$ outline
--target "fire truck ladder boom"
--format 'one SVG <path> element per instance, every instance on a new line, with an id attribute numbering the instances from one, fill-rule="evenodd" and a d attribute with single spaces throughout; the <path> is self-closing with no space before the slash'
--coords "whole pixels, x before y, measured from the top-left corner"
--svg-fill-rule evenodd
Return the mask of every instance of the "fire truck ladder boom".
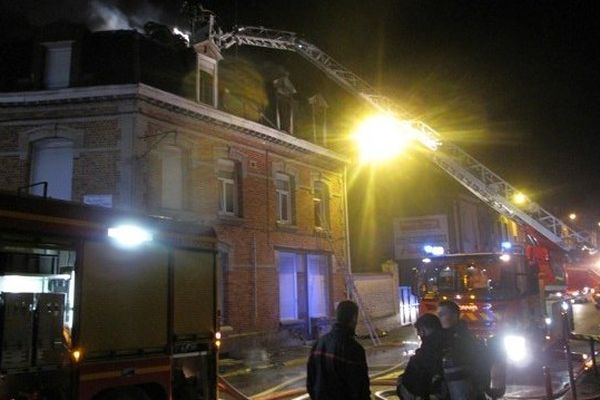
<path id="1" fill-rule="evenodd" d="M 488 168 L 454 144 L 443 141 L 439 133 L 425 123 L 407 118 L 405 112 L 394 104 L 390 99 L 380 94 L 369 84 L 314 45 L 300 38 L 293 32 L 275 30 L 258 27 L 240 27 L 231 32 L 225 33 L 212 31 L 212 38 L 219 48 L 226 49 L 234 45 L 245 45 L 296 52 L 326 74 L 331 79 L 381 112 L 394 114 L 400 118 L 409 121 L 418 134 L 418 139 L 429 151 L 432 161 L 477 197 L 502 215 L 520 224 L 528 225 L 552 242 L 567 252 L 576 248 L 589 249 L 594 248 L 587 233 L 576 231 L 536 203 L 531 201 L 522 206 L 515 205 L 512 199 L 519 191 Z"/>

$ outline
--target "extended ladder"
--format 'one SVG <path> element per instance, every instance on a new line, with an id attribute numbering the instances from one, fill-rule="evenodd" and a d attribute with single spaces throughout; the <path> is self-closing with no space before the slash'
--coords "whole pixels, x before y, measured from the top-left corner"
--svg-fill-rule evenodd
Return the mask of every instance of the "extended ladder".
<path id="1" fill-rule="evenodd" d="M 322 228 L 322 232 L 327 240 L 336 261 L 338 268 L 342 270 L 344 274 L 345 285 L 348 293 L 352 299 L 356 302 L 359 307 L 359 310 L 362 316 L 370 338 L 374 345 L 380 345 L 381 341 L 377 332 L 376 328 L 372 322 L 368 311 L 357 288 L 351 273 L 347 267 L 347 264 L 342 263 L 341 259 L 337 254 L 335 244 L 328 225 L 324 220 L 323 216 L 319 214 L 319 218 Z M 350 256 L 347 254 L 345 259 Z"/>
<path id="2" fill-rule="evenodd" d="M 519 223 L 528 225 L 552 242 L 567 251 L 577 248 L 582 249 L 594 249 L 593 245 L 588 234 L 584 232 L 577 232 L 535 202 L 529 201 L 526 205 L 520 206 L 515 205 L 512 199 L 518 190 L 457 146 L 448 142 L 444 142 L 438 132 L 424 123 L 407 117 L 406 113 L 398 107 L 388 98 L 379 94 L 373 87 L 314 45 L 298 37 L 295 33 L 256 27 L 241 27 L 225 34 L 211 23 L 210 38 L 223 50 L 235 45 L 245 45 L 275 49 L 294 51 L 323 71 L 326 75 L 353 94 L 362 99 L 381 112 L 391 113 L 411 122 L 412 127 L 419 133 L 419 140 L 429 151 L 432 161 L 477 197 L 502 215 Z"/>

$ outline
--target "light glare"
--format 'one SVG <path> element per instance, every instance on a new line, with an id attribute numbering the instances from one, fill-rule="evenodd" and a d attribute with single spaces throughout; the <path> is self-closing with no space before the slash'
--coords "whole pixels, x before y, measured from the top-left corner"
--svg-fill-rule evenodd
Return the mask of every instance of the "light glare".
<path id="1" fill-rule="evenodd" d="M 527 201 L 527 197 L 522 193 L 518 192 L 513 195 L 513 202 L 518 205 L 521 205 L 526 203 Z"/>
<path id="2" fill-rule="evenodd" d="M 499 257 L 499 258 L 501 261 L 506 262 L 510 261 L 511 258 L 509 254 L 504 254 Z"/>
<path id="3" fill-rule="evenodd" d="M 527 357 L 527 350 L 525 338 L 521 336 L 509 335 L 504 338 L 504 344 L 507 356 L 510 361 L 516 362 L 520 362 L 524 361 Z"/>
<path id="4" fill-rule="evenodd" d="M 108 236 L 116 241 L 120 245 L 126 247 L 134 247 L 139 245 L 145 242 L 152 241 L 153 238 L 151 233 L 145 230 L 138 226 L 132 225 L 121 225 L 116 227 L 108 229 Z"/>
<path id="5" fill-rule="evenodd" d="M 403 151 L 408 145 L 412 141 L 417 138 L 417 131 L 413 128 L 409 122 L 401 121 L 390 115 L 378 115 L 367 119 L 359 125 L 358 129 L 354 135 L 354 139 L 359 147 L 361 162 L 365 163 L 383 161 L 391 159 L 395 157 Z"/>

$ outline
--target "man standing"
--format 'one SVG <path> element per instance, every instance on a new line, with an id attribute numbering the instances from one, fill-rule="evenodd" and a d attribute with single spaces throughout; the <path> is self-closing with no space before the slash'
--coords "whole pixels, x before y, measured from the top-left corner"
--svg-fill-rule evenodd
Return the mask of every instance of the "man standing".
<path id="1" fill-rule="evenodd" d="M 443 375 L 442 366 L 442 327 L 437 316 L 430 314 L 424 314 L 418 318 L 414 325 L 421 340 L 421 346 L 409 360 L 404 372 L 398 380 L 397 393 L 400 398 L 404 400 L 413 399 L 421 399 L 428 400 L 434 396 L 440 399 L 441 395 L 441 383 Z"/>
<path id="2" fill-rule="evenodd" d="M 358 319 L 358 306 L 353 302 L 349 300 L 340 302 L 336 310 L 336 323 L 330 332 L 319 339 L 312 349 L 307 364 L 307 390 L 312 400 L 370 400 L 370 389 L 367 363 L 364 349 L 355 339 L 355 331 Z"/>
<path id="3" fill-rule="evenodd" d="M 443 329 L 442 347 L 443 351 L 443 365 L 444 379 L 448 389 L 450 400 L 464 400 L 485 399 L 484 393 L 489 383 L 489 364 L 488 355 L 484 345 L 476 339 L 468 329 L 465 322 L 460 320 L 460 307 L 452 301 L 442 301 L 439 305 L 438 315 Z"/>

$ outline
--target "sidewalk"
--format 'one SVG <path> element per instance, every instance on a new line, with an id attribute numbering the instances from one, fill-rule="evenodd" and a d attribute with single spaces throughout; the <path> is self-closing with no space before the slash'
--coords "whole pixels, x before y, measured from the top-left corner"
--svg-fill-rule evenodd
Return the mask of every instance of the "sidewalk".
<path id="1" fill-rule="evenodd" d="M 312 345 L 306 345 L 282 348 L 264 349 L 249 349 L 244 359 L 221 359 L 219 373 L 235 387 L 247 396 L 253 396 L 278 388 L 295 388 L 304 387 L 305 381 L 306 362 Z M 381 339 L 382 345 L 374 346 L 369 339 L 358 339 L 366 351 L 370 374 L 378 374 L 386 371 L 393 367 L 402 366 L 418 345 L 413 327 L 402 327 L 388 333 Z"/>

